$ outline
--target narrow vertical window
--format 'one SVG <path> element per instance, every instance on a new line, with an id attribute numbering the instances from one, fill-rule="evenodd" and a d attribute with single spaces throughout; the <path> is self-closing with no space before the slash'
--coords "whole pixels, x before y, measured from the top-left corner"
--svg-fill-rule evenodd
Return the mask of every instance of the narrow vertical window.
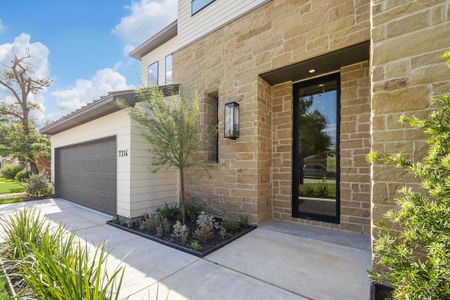
<path id="1" fill-rule="evenodd" d="M 165 57 L 165 83 L 166 85 L 171 84 L 173 83 L 172 70 L 172 54 L 170 54 Z"/>
<path id="2" fill-rule="evenodd" d="M 158 73 L 159 65 L 158 61 L 148 66 L 148 86 L 158 86 L 159 75 Z"/>
<path id="3" fill-rule="evenodd" d="M 215 162 L 219 162 L 219 137 L 218 126 L 219 122 L 218 117 L 219 116 L 218 112 L 219 106 L 218 92 L 215 92 L 208 95 L 205 100 L 205 114 L 206 120 L 205 124 L 208 132 L 208 161 Z"/>

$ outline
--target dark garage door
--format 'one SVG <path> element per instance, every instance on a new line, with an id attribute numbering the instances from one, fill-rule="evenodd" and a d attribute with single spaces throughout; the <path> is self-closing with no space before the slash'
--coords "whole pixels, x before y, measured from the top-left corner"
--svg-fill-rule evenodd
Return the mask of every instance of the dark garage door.
<path id="1" fill-rule="evenodd" d="M 116 137 L 98 140 L 90 142 L 55 149 L 55 195 L 73 202 L 111 215 L 116 214 L 116 175 L 117 171 L 116 158 Z"/>

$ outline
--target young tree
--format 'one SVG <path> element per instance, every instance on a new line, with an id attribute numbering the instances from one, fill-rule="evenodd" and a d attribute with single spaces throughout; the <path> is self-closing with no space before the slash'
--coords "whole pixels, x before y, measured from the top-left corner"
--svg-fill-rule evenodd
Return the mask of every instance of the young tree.
<path id="1" fill-rule="evenodd" d="M 20 57 L 13 53 L 13 57 L 9 64 L 3 66 L 3 69 L 0 74 L 0 86 L 7 90 L 12 97 L 13 101 L 7 102 L 6 99 L 0 99 L 0 117 L 7 117 L 11 123 L 7 125 L 8 132 L 5 136 L 9 137 L 0 141 L 3 146 L 4 151 L 8 151 L 12 154 L 30 165 L 31 171 L 37 175 L 38 171 L 36 160 L 42 149 L 46 149 L 45 144 L 47 143 L 44 137 L 40 136 L 32 122 L 30 114 L 33 110 L 39 110 L 40 108 L 38 104 L 32 101 L 31 96 L 47 88 L 51 85 L 51 80 L 44 78 L 36 78 L 33 67 L 27 61 L 31 58 L 30 54 Z M 44 145 L 39 145 L 40 142 L 44 142 Z"/>
<path id="2" fill-rule="evenodd" d="M 393 165 L 406 170 L 416 177 L 422 184 L 422 189 L 402 188 L 395 200 L 398 207 L 393 211 L 389 211 L 379 226 L 380 231 L 375 241 L 374 253 L 378 263 L 382 266 L 381 271 L 372 274 L 372 278 L 378 282 L 390 282 L 395 289 L 394 294 L 394 299 L 450 299 L 450 125 L 450 93 L 433 100 L 436 109 L 423 119 L 412 116 L 403 116 L 400 121 L 414 127 L 422 129 L 429 135 L 427 153 L 422 161 L 415 161 L 407 159 L 400 154 L 379 154 L 373 151 L 369 156 L 370 162 Z M 445 55 L 450 67 L 450 52 Z"/>
<path id="3" fill-rule="evenodd" d="M 138 103 L 133 107 L 129 107 L 125 101 L 118 102 L 121 107 L 128 107 L 131 119 L 143 128 L 142 133 L 151 146 L 150 152 L 154 155 L 153 163 L 156 167 L 155 171 L 165 166 L 169 166 L 177 168 L 180 174 L 180 197 L 179 201 L 183 215 L 183 224 L 185 221 L 185 170 L 195 165 L 203 165 L 200 161 L 193 158 L 194 153 L 204 148 L 199 127 L 200 112 L 198 98 L 190 98 L 182 96 L 179 98 L 173 96 L 165 98 L 163 92 L 157 88 L 144 88 L 137 91 Z"/>

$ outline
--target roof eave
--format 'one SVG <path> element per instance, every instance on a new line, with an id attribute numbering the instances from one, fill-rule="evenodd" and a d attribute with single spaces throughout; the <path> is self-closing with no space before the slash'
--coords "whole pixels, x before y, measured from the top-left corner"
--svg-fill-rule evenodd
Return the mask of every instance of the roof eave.
<path id="1" fill-rule="evenodd" d="M 176 20 L 170 24 L 154 35 L 145 41 L 129 53 L 130 56 L 138 60 L 140 60 L 142 57 L 163 44 L 177 35 L 177 20 Z"/>

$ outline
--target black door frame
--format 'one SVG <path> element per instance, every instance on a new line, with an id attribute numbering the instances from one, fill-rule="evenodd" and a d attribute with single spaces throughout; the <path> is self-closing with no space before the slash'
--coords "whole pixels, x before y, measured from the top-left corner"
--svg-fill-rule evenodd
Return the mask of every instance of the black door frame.
<path id="1" fill-rule="evenodd" d="M 341 119 L 340 110 L 341 105 L 340 97 L 341 93 L 340 82 L 340 72 L 335 73 L 312 79 L 303 81 L 293 84 L 293 115 L 292 160 L 292 217 L 301 218 L 339 224 L 340 222 L 340 123 Z M 322 83 L 333 80 L 336 80 L 337 86 L 336 92 L 337 104 L 336 118 L 337 122 L 336 127 L 336 216 L 329 216 L 311 213 L 300 212 L 298 208 L 299 206 L 299 195 L 300 173 L 301 172 L 299 152 L 299 141 L 298 137 L 299 133 L 299 124 L 298 111 L 299 107 L 298 102 L 299 90 L 303 87 Z"/>

